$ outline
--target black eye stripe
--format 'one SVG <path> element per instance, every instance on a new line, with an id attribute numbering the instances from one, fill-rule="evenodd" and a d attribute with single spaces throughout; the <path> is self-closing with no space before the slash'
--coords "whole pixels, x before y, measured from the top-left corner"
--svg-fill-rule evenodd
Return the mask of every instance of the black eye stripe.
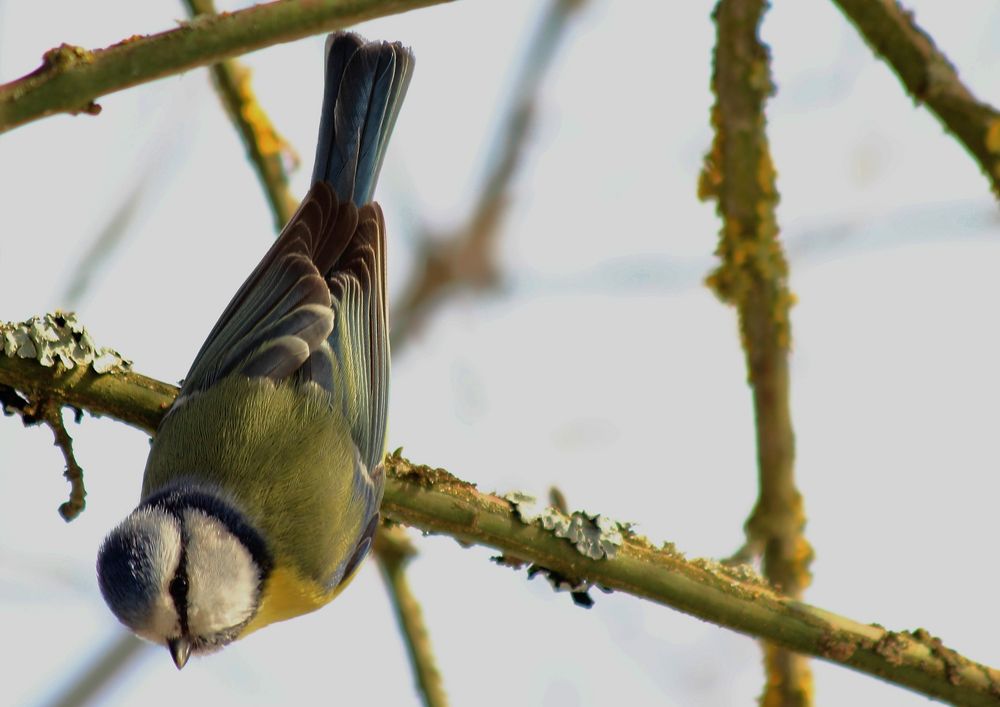
<path id="1" fill-rule="evenodd" d="M 187 606 L 189 585 L 186 566 L 187 562 L 187 540 L 182 533 L 180 557 L 176 571 L 168 586 L 168 590 L 178 615 L 182 635 L 187 635 L 189 631 L 187 611 Z"/>
<path id="2" fill-rule="evenodd" d="M 181 521 L 183 512 L 188 509 L 200 510 L 209 516 L 216 519 L 246 547 L 260 572 L 259 581 L 261 585 L 273 569 L 273 560 L 262 537 L 257 530 L 244 520 L 242 515 L 228 503 L 214 494 L 185 488 L 167 487 L 144 500 L 139 507 L 153 507 L 161 509 Z M 182 537 L 181 564 L 186 566 L 186 549 L 187 539 Z M 178 575 L 182 568 L 178 565 Z"/>

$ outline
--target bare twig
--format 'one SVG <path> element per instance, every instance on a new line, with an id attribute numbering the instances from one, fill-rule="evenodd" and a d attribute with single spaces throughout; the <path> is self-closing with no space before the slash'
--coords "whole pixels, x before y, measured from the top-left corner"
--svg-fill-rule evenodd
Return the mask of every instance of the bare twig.
<path id="1" fill-rule="evenodd" d="M 66 466 L 64 476 L 71 485 L 70 498 L 59 506 L 59 514 L 68 522 L 74 520 L 84 510 L 86 493 L 82 469 L 76 460 L 73 448 L 73 441 L 65 427 L 62 415 L 62 405 L 41 394 L 33 401 L 22 395 L 15 389 L 7 385 L 0 385 L 0 404 L 5 415 L 18 415 L 25 427 L 44 424 L 53 432 L 54 444 L 63 454 Z M 77 409 L 78 421 L 82 412 Z"/>
<path id="2" fill-rule="evenodd" d="M 338 0 L 280 0 L 229 13 L 199 17 L 172 30 L 152 35 L 131 37 L 105 49 L 91 50 L 65 44 L 45 52 L 42 65 L 32 73 L 0 87 L 0 132 L 57 113 L 84 113 L 95 115 L 101 111 L 96 98 L 140 84 L 218 62 L 247 52 L 340 28 L 367 20 L 441 3 L 446 0 L 358 0 L 348 3 Z"/>
<path id="3" fill-rule="evenodd" d="M 129 225 L 135 215 L 148 182 L 147 175 L 143 175 L 133 186 L 114 211 L 84 255 L 80 259 L 74 268 L 71 279 L 62 296 L 62 305 L 67 308 L 73 308 L 90 285 L 92 277 L 98 269 L 115 251 L 128 231 Z"/>
<path id="4" fill-rule="evenodd" d="M 1000 671 L 978 664 L 947 648 L 925 631 L 893 632 L 876 625 L 866 625 L 778 594 L 746 567 L 731 567 L 704 560 L 687 560 L 670 546 L 658 547 L 622 528 L 621 541 L 613 555 L 594 560 L 582 553 L 578 546 L 535 521 L 528 523 L 512 502 L 481 491 L 441 469 L 415 465 L 395 453 L 385 459 L 386 489 L 382 510 L 389 519 L 430 532 L 450 535 L 465 544 L 481 544 L 565 577 L 645 598 L 740 632 L 756 636 L 795 651 L 814 655 L 945 701 L 966 705 L 997 705 L 1000 692 Z M 30 360 L 0 356 L 0 384 L 23 390 L 26 386 L 55 400 L 71 400 L 84 409 L 103 412 L 153 433 L 166 409 L 149 390 L 166 390 L 167 403 L 178 393 L 175 387 L 132 374 L 87 372 L 79 377 L 66 376 L 58 367 L 47 367 Z"/>
<path id="5" fill-rule="evenodd" d="M 906 10 L 895 0 L 833 0 L 863 36 L 874 53 L 886 61 L 914 100 L 924 105 L 937 117 L 944 127 L 958 139 L 978 164 L 990 183 L 995 196 L 1000 199 L 1000 112 L 988 103 L 978 100 L 961 81 L 954 66 L 936 46 L 930 36 L 917 25 L 911 12 Z"/>
<path id="6" fill-rule="evenodd" d="M 758 30 L 766 5 L 765 0 L 721 0 L 715 10 L 717 34 L 712 85 L 717 100 L 711 112 L 715 136 L 699 185 L 700 196 L 715 199 L 723 225 L 717 253 L 722 262 L 708 278 L 708 284 L 723 301 L 736 306 L 754 404 L 759 478 L 759 499 L 746 525 L 749 554 L 763 553 L 764 574 L 775 587 L 791 597 L 800 597 L 810 581 L 809 565 L 813 553 L 803 534 L 805 519 L 802 500 L 794 481 L 794 438 L 789 408 L 788 352 L 790 344 L 789 309 L 793 299 L 787 284 L 787 267 L 773 210 L 778 198 L 765 129 L 764 103 L 772 90 L 768 49 L 759 41 Z M 806 660 L 780 647 L 768 644 L 766 651 L 767 682 L 762 705 L 803 706 L 812 703 L 812 680 Z"/>
<path id="7" fill-rule="evenodd" d="M 83 476 L 83 470 L 76 460 L 73 448 L 73 441 L 65 427 L 62 415 L 62 406 L 44 397 L 37 405 L 37 412 L 51 429 L 54 436 L 54 443 L 61 451 L 64 457 L 66 465 L 64 476 L 71 485 L 70 498 L 59 506 L 59 514 L 68 522 L 74 520 L 84 510 L 86 493 Z"/>
<path id="8" fill-rule="evenodd" d="M 584 4 L 585 0 L 552 0 L 531 42 L 513 93 L 513 101 L 501 124 L 487 177 L 476 204 L 466 224 L 448 236 L 425 232 L 421 238 L 421 250 L 417 255 L 416 271 L 393 314 L 392 346 L 396 348 L 421 327 L 430 311 L 440 302 L 445 294 L 463 288 L 487 291 L 499 282 L 494 249 L 510 198 L 510 185 L 524 158 L 525 145 L 533 123 L 538 93 L 570 19 Z"/>
<path id="9" fill-rule="evenodd" d="M 137 656 L 146 644 L 132 634 L 123 632 L 118 638 L 99 655 L 93 665 L 87 669 L 82 679 L 73 682 L 69 689 L 52 702 L 48 707 L 80 707 L 91 703 L 96 694 L 130 663 Z"/>
<path id="10" fill-rule="evenodd" d="M 432 646 L 419 604 L 408 585 L 405 568 L 416 553 L 415 549 L 403 529 L 398 526 L 383 525 L 376 536 L 375 555 L 388 591 L 400 630 L 404 638 L 418 690 L 426 707 L 444 707 L 448 702 L 440 673 L 435 663 Z"/>
<path id="11" fill-rule="evenodd" d="M 280 231 L 292 216 L 297 206 L 297 201 L 289 192 L 285 163 L 298 164 L 298 155 L 276 130 L 267 115 L 257 101 L 250 83 L 250 70 L 235 60 L 225 60 L 210 67 L 212 78 L 222 104 L 241 137 L 247 151 L 248 157 L 258 176 L 274 216 L 276 230 Z M 216 14 L 213 0 L 183 0 L 192 17 Z"/>

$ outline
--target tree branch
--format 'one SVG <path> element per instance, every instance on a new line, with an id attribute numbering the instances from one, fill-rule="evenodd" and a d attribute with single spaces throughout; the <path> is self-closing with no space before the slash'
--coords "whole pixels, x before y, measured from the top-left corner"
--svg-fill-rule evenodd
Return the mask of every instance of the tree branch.
<path id="1" fill-rule="evenodd" d="M 706 282 L 722 301 L 736 306 L 754 407 L 759 478 L 759 498 L 746 524 L 748 555 L 763 553 L 763 570 L 770 583 L 788 596 L 799 598 L 809 583 L 812 551 L 803 534 L 805 511 L 794 478 L 794 437 L 789 406 L 788 350 L 790 343 L 789 309 L 793 299 L 787 284 L 787 263 L 779 240 L 774 208 L 778 198 L 765 128 L 764 103 L 772 91 L 768 49 L 759 40 L 758 29 L 766 7 L 766 0 L 721 0 L 714 11 L 717 32 L 712 87 L 717 99 L 711 113 L 715 137 L 699 182 L 699 196 L 715 199 L 723 225 L 716 253 L 722 261 Z M 761 705 L 804 706 L 812 703 L 812 678 L 805 658 L 769 644 L 765 647 L 766 685 Z"/>
<path id="2" fill-rule="evenodd" d="M 1000 673 L 951 651 L 925 631 L 892 632 L 875 625 L 865 625 L 778 594 L 746 567 L 731 567 L 704 560 L 688 560 L 670 546 L 659 547 L 617 525 L 618 539 L 612 543 L 602 534 L 604 557 L 592 559 L 597 553 L 582 540 L 570 541 L 582 513 L 569 518 L 552 509 L 535 519 L 510 501 L 481 491 L 441 469 L 415 465 L 396 452 L 385 459 L 386 491 L 382 509 L 387 517 L 427 532 L 447 534 L 466 544 L 481 544 L 501 551 L 509 562 L 513 557 L 566 579 L 627 593 L 671 607 L 725 627 L 870 674 L 935 698 L 965 705 L 997 705 L 1000 700 Z M 31 359 L 0 355 L 0 384 L 117 418 L 152 434 L 178 389 L 131 373 L 96 373 L 91 366 L 80 366 L 67 373 L 58 365 L 43 366 Z"/>
<path id="3" fill-rule="evenodd" d="M 53 432 L 54 444 L 63 454 L 66 466 L 64 476 L 71 485 L 70 498 L 59 506 L 59 514 L 68 522 L 74 520 L 84 509 L 86 505 L 86 493 L 82 469 L 76 459 L 73 449 L 73 441 L 65 427 L 62 414 L 62 405 L 55 403 L 49 399 L 43 397 L 36 405 L 39 414 Z"/>
<path id="4" fill-rule="evenodd" d="M 276 130 L 257 100 L 250 84 L 250 70 L 235 60 L 226 60 L 211 66 L 209 70 L 218 95 L 221 102 L 243 142 L 249 159 L 261 183 L 274 217 L 276 231 L 280 231 L 290 219 L 299 202 L 290 194 L 285 166 L 286 162 L 298 164 L 298 156 L 292 148 Z M 192 17 L 214 16 L 216 12 L 213 0 L 183 0 Z"/>
<path id="5" fill-rule="evenodd" d="M 978 100 L 961 81 L 955 68 L 924 31 L 916 23 L 911 12 L 906 10 L 895 0 L 832 0 L 861 33 L 873 52 L 887 63 L 914 100 L 927 106 L 947 130 L 959 140 L 978 164 L 990 183 L 995 196 L 1000 200 L 1000 113 L 992 105 Z"/>
<path id="6" fill-rule="evenodd" d="M 65 44 L 45 52 L 42 65 L 32 73 L 0 87 L 0 133 L 31 121 L 58 113 L 98 113 L 101 109 L 94 101 L 98 97 L 136 85 L 218 62 L 241 54 L 380 17 L 440 3 L 444 0 L 280 0 L 231 13 L 199 17 L 172 30 L 151 35 L 131 37 L 105 49 L 89 50 Z"/>
<path id="7" fill-rule="evenodd" d="M 419 693 L 426 707 L 445 707 L 448 703 L 441 676 L 436 666 L 429 636 L 419 603 L 413 594 L 408 583 L 405 568 L 416 553 L 415 549 L 403 529 L 398 526 L 382 525 L 376 535 L 375 556 L 387 587 L 397 621 L 404 639 Z"/>
<path id="8" fill-rule="evenodd" d="M 495 247 L 510 200 L 510 186 L 524 159 L 525 145 L 534 121 L 538 93 L 570 19 L 583 7 L 585 0 L 552 0 L 535 32 L 515 85 L 513 101 L 504 114 L 483 188 L 467 222 L 455 232 L 446 236 L 425 232 L 422 236 L 414 273 L 393 315 L 392 347 L 397 349 L 422 326 L 431 310 L 441 302 L 446 294 L 464 288 L 483 291 L 495 286 L 499 280 L 495 257 Z"/>

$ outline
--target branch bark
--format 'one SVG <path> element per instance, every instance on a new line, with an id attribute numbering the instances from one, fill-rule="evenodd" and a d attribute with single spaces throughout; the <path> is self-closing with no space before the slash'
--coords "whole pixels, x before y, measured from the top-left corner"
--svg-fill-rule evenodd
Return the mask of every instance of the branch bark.
<path id="1" fill-rule="evenodd" d="M 515 558 L 569 578 L 648 599 L 725 627 L 840 664 L 945 701 L 971 706 L 1000 704 L 1000 671 L 978 664 L 949 649 L 926 631 L 893 632 L 876 625 L 865 625 L 778 594 L 746 567 L 731 567 L 704 560 L 688 560 L 670 546 L 656 547 L 645 539 L 626 531 L 615 556 L 596 560 L 582 554 L 575 545 L 536 522 L 526 522 L 510 501 L 481 491 L 443 470 L 414 464 L 396 453 L 386 457 L 386 492 L 382 510 L 388 518 L 426 532 L 448 534 L 464 544 L 478 544 L 497 549 L 509 560 Z M 90 367 L 64 371 L 58 366 L 47 367 L 30 360 L 0 355 L 0 385 L 10 385 L 30 397 L 38 395 L 113 417 L 152 434 L 177 391 L 175 387 L 131 373 L 96 374 Z"/>
<path id="2" fill-rule="evenodd" d="M 906 10 L 895 0 L 833 0 L 864 38 L 874 53 L 885 61 L 897 76 L 905 89 L 917 103 L 925 105 L 963 146 L 976 161 L 989 181 L 994 195 L 1000 200 L 1000 112 L 989 104 L 978 100 L 961 81 L 955 68 L 934 43 L 931 37 L 917 25 L 911 12 Z"/>
<path id="3" fill-rule="evenodd" d="M 759 498 L 746 524 L 748 556 L 763 553 L 763 573 L 775 588 L 791 597 L 799 598 L 810 582 L 809 565 L 813 553 L 804 536 L 805 512 L 794 478 L 794 436 L 789 405 L 790 293 L 787 281 L 788 271 L 774 212 L 778 197 L 765 128 L 764 103 L 773 90 L 768 49 L 757 36 L 766 6 L 765 0 L 721 0 L 713 13 L 717 28 L 712 87 L 717 99 L 711 113 L 715 136 L 700 179 L 699 196 L 715 199 L 723 225 L 716 253 L 722 261 L 706 282 L 722 301 L 737 307 L 741 338 L 752 392 L 756 427 Z M 760 703 L 767 707 L 812 705 L 812 677 L 805 658 L 773 645 L 765 645 L 766 686 Z"/>
<path id="4" fill-rule="evenodd" d="M 0 87 L 0 133 L 31 121 L 59 113 L 100 113 L 100 107 L 94 102 L 98 97 L 136 85 L 218 62 L 241 54 L 380 17 L 441 3 L 447 0 L 279 0 L 231 13 L 201 16 L 172 30 L 147 36 L 131 37 L 104 49 L 90 50 L 65 44 L 45 52 L 41 66 L 30 74 Z"/>

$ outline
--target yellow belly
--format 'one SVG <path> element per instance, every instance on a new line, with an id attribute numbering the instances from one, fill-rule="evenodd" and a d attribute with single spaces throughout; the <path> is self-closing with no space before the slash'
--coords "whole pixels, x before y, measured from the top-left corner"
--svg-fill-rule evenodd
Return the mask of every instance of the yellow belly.
<path id="1" fill-rule="evenodd" d="M 265 584 L 257 613 L 239 636 L 243 637 L 269 624 L 285 620 L 314 611 L 328 603 L 336 596 L 337 591 L 327 591 L 320 585 L 302 576 L 293 569 L 285 566 L 279 566 L 274 568 Z"/>

